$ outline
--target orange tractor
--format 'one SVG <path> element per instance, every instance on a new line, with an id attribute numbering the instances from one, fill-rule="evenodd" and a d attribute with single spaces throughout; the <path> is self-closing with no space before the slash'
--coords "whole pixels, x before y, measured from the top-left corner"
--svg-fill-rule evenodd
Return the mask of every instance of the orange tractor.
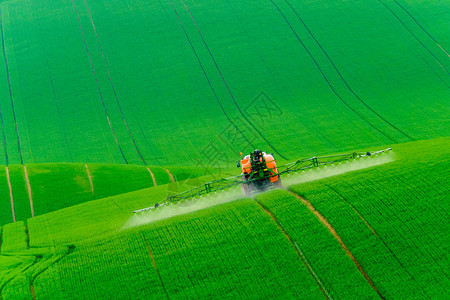
<path id="1" fill-rule="evenodd" d="M 281 180 L 273 154 L 267 154 L 258 149 L 257 149 L 243 158 L 237 163 L 237 167 L 241 167 L 242 171 L 241 177 L 242 183 L 241 187 L 244 195 L 248 196 L 253 192 L 263 191 L 272 188 L 278 188 L 282 187 Z"/>
<path id="2" fill-rule="evenodd" d="M 358 153 L 356 152 L 334 155 L 313 157 L 299 160 L 279 166 L 277 167 L 273 154 L 267 154 L 257 149 L 248 155 L 242 158 L 241 152 L 241 160 L 237 162 L 237 167 L 240 167 L 242 171 L 241 175 L 234 176 L 204 183 L 204 184 L 186 191 L 176 194 L 167 196 L 167 201 L 164 203 L 133 211 L 135 213 L 139 213 L 157 208 L 166 204 L 188 199 L 205 196 L 205 195 L 222 191 L 241 185 L 242 192 L 245 196 L 249 196 L 253 193 L 266 190 L 272 188 L 282 188 L 280 175 L 282 175 L 339 163 L 362 158 L 371 158 L 391 151 L 391 147 L 387 149 L 371 152 Z"/>

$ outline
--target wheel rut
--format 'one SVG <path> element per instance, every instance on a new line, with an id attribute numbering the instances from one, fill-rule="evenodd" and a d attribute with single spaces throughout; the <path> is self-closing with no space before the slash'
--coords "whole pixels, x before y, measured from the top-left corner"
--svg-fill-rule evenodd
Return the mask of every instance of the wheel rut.
<path id="1" fill-rule="evenodd" d="M 171 172 L 167 169 L 164 170 L 168 173 L 168 174 L 171 182 L 174 183 L 175 181 L 175 179 Z"/>
<path id="2" fill-rule="evenodd" d="M 157 185 L 155 177 L 153 173 L 150 169 L 150 168 L 147 167 L 147 169 L 150 174 L 151 175 L 154 186 L 156 187 Z"/>
<path id="3" fill-rule="evenodd" d="M 162 288 L 164 291 L 167 299 L 169 299 L 169 295 L 164 285 L 164 283 L 161 276 L 156 264 L 154 257 L 149 244 L 147 240 L 143 234 L 141 232 L 141 236 L 143 239 L 147 248 L 152 261 L 152 264 L 156 272 L 162 287 Z"/>
<path id="4" fill-rule="evenodd" d="M 10 178 L 9 168 L 6 165 L 6 174 L 9 191 L 10 200 L 12 213 L 13 221 L 14 222 L 16 222 L 16 219 L 14 205 L 14 199 L 13 195 L 12 186 Z"/>
<path id="5" fill-rule="evenodd" d="M 92 195 L 94 195 L 94 193 L 95 195 L 94 188 L 92 177 L 89 169 L 87 164 L 85 164 L 85 167 L 89 181 Z"/>
<path id="6" fill-rule="evenodd" d="M 32 192 L 29 178 L 26 166 L 24 164 L 24 172 L 26 183 L 28 196 L 29 198 L 31 213 L 31 217 L 34 217 L 35 215 L 34 209 L 32 196 Z"/>
<path id="7" fill-rule="evenodd" d="M 376 286 L 370 277 L 363 268 L 356 258 L 351 252 L 337 232 L 333 226 L 329 222 L 312 204 L 312 203 L 298 195 L 293 192 L 289 191 L 289 192 L 303 203 L 317 218 L 328 230 L 338 242 L 347 255 L 353 262 L 361 274 L 365 279 L 371 287 L 378 295 L 381 299 L 385 299 L 381 293 Z"/>
<path id="8" fill-rule="evenodd" d="M 299 257 L 311 276 L 314 280 L 318 286 L 322 293 L 325 298 L 331 300 L 332 298 L 329 292 L 325 287 L 320 279 L 315 272 L 311 265 L 306 258 L 303 252 L 296 242 L 294 242 L 283 227 L 270 210 L 260 203 L 256 201 L 259 205 L 272 219 L 276 224 L 279 229 L 290 243 L 297 255 Z"/>
<path id="9" fill-rule="evenodd" d="M 405 266 L 399 259 L 392 249 L 389 247 L 385 241 L 370 224 L 358 210 L 340 193 L 334 188 L 330 185 L 326 185 L 327 187 L 337 194 L 340 198 L 344 200 L 347 205 L 352 209 L 365 224 L 370 230 L 381 242 L 391 254 L 393 257 L 401 267 L 408 275 L 413 281 L 415 281 L 415 277 L 411 274 Z"/>

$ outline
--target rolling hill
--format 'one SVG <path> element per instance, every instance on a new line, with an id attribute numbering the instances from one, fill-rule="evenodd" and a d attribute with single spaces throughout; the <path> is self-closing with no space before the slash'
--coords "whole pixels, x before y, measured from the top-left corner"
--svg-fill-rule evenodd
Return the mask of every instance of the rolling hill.
<path id="1" fill-rule="evenodd" d="M 3 225 L 1 255 L 4 278 L 0 283 L 2 299 L 14 298 L 18 291 L 44 299 L 52 298 L 109 297 L 127 298 L 136 296 L 180 298 L 225 297 L 259 297 L 344 298 L 350 297 L 415 298 L 439 298 L 447 296 L 448 234 L 448 204 L 449 180 L 445 175 L 448 163 L 448 139 L 394 145 L 395 161 L 327 178 L 327 173 L 340 166 L 325 167 L 321 170 L 300 172 L 297 176 L 300 182 L 311 172 L 319 172 L 312 181 L 292 185 L 286 190 L 274 190 L 258 195 L 253 199 L 238 196 L 232 191 L 200 200 L 181 203 L 136 216 L 130 212 L 135 208 L 161 201 L 167 192 L 167 187 L 160 186 L 88 202 L 19 222 Z M 431 158 L 430 151 L 438 154 Z"/>
<path id="2" fill-rule="evenodd" d="M 4 152 L 0 152 L 2 162 L 8 164 L 61 162 L 166 165 L 197 165 L 229 167 L 239 152 L 256 146 L 275 153 L 280 160 L 380 145 L 449 136 L 448 110 L 450 61 L 449 56 L 448 3 L 432 1 L 338 1 L 326 4 L 309 1 L 147 1 L 138 0 L 114 1 L 69 0 L 59 1 L 12 0 L 0 2 L 3 58 L 0 62 L 0 87 Z"/>
<path id="3" fill-rule="evenodd" d="M 161 298 L 317 298 L 444 299 L 449 297 L 448 247 L 450 116 L 450 5 L 447 1 L 415 0 L 327 1 L 253 0 L 244 1 L 226 0 L 203 1 L 83 0 L 8 0 L 0 2 L 0 128 L 0 299 Z M 393 147 L 392 153 L 298 173 L 283 178 L 284 187 L 247 198 L 237 189 L 167 205 L 151 212 L 133 215 L 133 210 L 165 202 L 169 196 L 216 179 L 239 174 L 235 166 L 239 152 L 247 153 L 256 148 L 273 153 L 280 164 L 315 155 L 383 149 Z"/>

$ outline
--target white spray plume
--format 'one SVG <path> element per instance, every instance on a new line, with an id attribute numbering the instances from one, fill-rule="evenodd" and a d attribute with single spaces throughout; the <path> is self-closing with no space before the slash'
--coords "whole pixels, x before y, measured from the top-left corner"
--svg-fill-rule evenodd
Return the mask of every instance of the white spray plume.
<path id="1" fill-rule="evenodd" d="M 161 207 L 133 215 L 125 224 L 121 229 L 126 229 L 151 223 L 156 221 L 173 217 L 204 209 L 221 204 L 239 200 L 244 198 L 240 188 L 233 188 L 227 191 L 221 191 L 216 193 L 212 193 L 201 197 L 168 204 Z"/>
<path id="2" fill-rule="evenodd" d="M 395 160 L 394 154 L 391 150 L 391 152 L 382 154 L 375 156 L 367 156 L 353 160 L 346 161 L 332 165 L 328 165 L 324 167 L 308 169 L 304 171 L 296 173 L 281 177 L 283 186 L 287 187 L 291 185 L 296 184 L 307 182 L 338 175 L 353 171 L 364 169 L 392 162 Z"/>
<path id="3" fill-rule="evenodd" d="M 201 197 L 169 204 L 159 208 L 133 215 L 125 224 L 121 229 L 125 229 L 140 226 L 161 220 L 193 212 L 221 204 L 239 200 L 244 198 L 241 191 L 240 186 L 229 190 L 206 195 Z M 313 168 L 293 174 L 282 176 L 282 183 L 284 187 L 288 187 L 292 185 L 321 179 L 342 174 L 349 172 L 368 168 L 392 162 L 395 158 L 393 152 L 390 152 L 375 156 L 369 156 L 350 161 L 340 163 L 319 168 Z"/>

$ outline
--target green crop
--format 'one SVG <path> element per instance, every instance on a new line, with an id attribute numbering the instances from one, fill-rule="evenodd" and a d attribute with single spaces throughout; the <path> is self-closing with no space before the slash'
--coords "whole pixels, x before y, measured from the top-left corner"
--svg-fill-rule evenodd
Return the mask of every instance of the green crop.
<path id="1" fill-rule="evenodd" d="M 132 218 L 132 210 L 164 201 L 169 185 L 163 185 L 83 203 L 26 220 L 30 240 L 27 239 L 24 223 L 19 222 L 2 226 L 1 275 L 8 279 L 1 292 L 2 298 L 9 298 L 15 290 L 26 296 L 32 287 L 36 297 L 53 298 L 78 298 L 86 295 L 132 297 L 136 295 L 177 298 L 218 296 L 291 297 L 322 298 L 324 294 L 333 298 L 364 297 L 377 297 L 376 292 L 331 232 L 299 199 L 285 191 L 273 191 L 256 196 L 257 202 L 243 199 L 182 215 L 170 217 L 171 206 L 159 208 L 167 213 L 167 218 L 140 226 L 124 229 L 124 225 Z M 444 201 L 449 185 L 442 175 L 448 166 L 448 138 L 394 146 L 395 161 L 387 164 L 293 186 L 291 190 L 302 195 L 326 218 L 382 296 L 387 298 L 408 297 L 439 297 L 445 294 L 445 242 L 447 238 L 444 219 L 448 204 Z M 199 182 L 211 180 L 210 176 L 196 178 Z M 10 245 L 18 245 L 15 252 L 9 252 Z M 140 216 L 151 220 L 152 212 Z M 275 221 L 260 205 L 271 211 Z M 181 181 L 177 188 L 188 188 Z M 399 184 L 407 179 L 409 184 Z"/>
<path id="2" fill-rule="evenodd" d="M 26 233 L 27 229 L 25 226 L 24 222 L 18 222 L 12 223 L 3 226 L 1 251 L 4 252 L 18 252 L 22 250 L 27 249 L 28 245 L 28 239 Z"/>
<path id="3" fill-rule="evenodd" d="M 248 152 L 255 146 L 274 153 L 277 159 L 291 159 L 379 145 L 448 136 L 449 63 L 447 54 L 450 48 L 446 2 L 360 1 L 337 1 L 323 5 L 308 1 L 213 1 L 158 1 L 129 0 L 124 7 L 123 1 L 113 0 L 108 2 L 84 0 L 62 2 L 30 0 L 24 4 L 6 0 L 0 4 L 4 50 L 0 62 L 0 95 L 5 135 L 5 145 L 9 163 L 75 162 L 162 165 L 199 165 L 228 167 L 238 158 L 239 151 Z M 0 161 L 6 162 L 5 152 L 0 150 Z"/>
<path id="4" fill-rule="evenodd" d="M 311 265 L 311 268 L 328 293 L 332 298 L 339 297 L 345 298 L 350 297 L 376 297 L 376 294 L 370 287 L 358 271 L 356 267 L 334 239 L 332 235 L 302 203 L 298 199 L 286 192 L 277 190 L 273 192 L 267 193 L 256 197 L 256 200 L 269 210 L 304 255 L 306 263 Z"/>
<path id="5" fill-rule="evenodd" d="M 448 262 L 446 255 L 446 241 L 449 237 L 446 213 L 450 208 L 446 199 L 450 188 L 450 184 L 445 175 L 449 167 L 448 150 L 448 138 L 435 142 L 431 141 L 408 144 L 396 148 L 397 161 L 374 168 L 314 182 L 293 186 L 292 190 L 302 195 L 312 203 L 316 209 L 324 215 L 340 234 L 354 254 L 385 296 L 391 298 L 404 297 L 406 288 L 412 296 L 422 298 L 438 298 L 445 294 L 445 285 L 449 282 L 445 275 Z"/>
<path id="6" fill-rule="evenodd" d="M 154 186 L 153 180 L 148 169 L 153 173 L 157 185 L 165 185 L 172 181 L 166 169 L 171 173 L 175 180 L 199 182 L 195 178 L 205 175 L 207 171 L 212 173 L 217 172 L 213 169 L 207 170 L 196 167 L 176 167 L 167 169 L 160 167 L 151 166 L 147 167 L 141 166 L 102 164 L 54 164 L 26 164 L 28 178 L 30 185 L 33 209 L 31 207 L 25 175 L 24 166 L 18 165 L 8 165 L 12 190 L 16 221 L 25 220 L 33 215 L 36 216 L 93 200 L 148 188 Z M 3 183 L 0 187 L 0 193 L 2 197 L 0 201 L 0 224 L 5 224 L 13 221 L 10 194 L 5 171 L 0 173 Z"/>
<path id="7" fill-rule="evenodd" d="M 449 299 L 448 258 L 449 165 L 450 33 L 448 1 L 391 1 L 195 0 L 148 1 L 144 0 L 78 0 L 62 1 L 13 0 L 0 2 L 0 209 L 0 299 L 161 298 L 388 298 Z M 244 199 L 230 192 L 162 207 L 135 217 L 131 211 L 167 202 L 168 197 L 214 180 L 240 174 L 235 165 L 241 151 L 246 154 L 257 148 L 274 154 L 279 164 L 313 156 L 358 150 L 369 151 L 393 147 L 393 162 L 325 178 L 318 176 L 335 167 L 328 166 L 303 183 Z"/>
<path id="8" fill-rule="evenodd" d="M 51 269 L 35 283 L 36 291 L 42 290 L 42 297 L 75 297 L 79 290 L 89 288 L 93 297 L 108 294 L 108 290 L 117 290 L 116 297 L 128 297 L 135 294 L 136 290 L 142 291 L 144 296 L 163 297 L 167 295 L 178 298 L 192 297 L 199 298 L 211 296 L 232 297 L 243 297 L 250 294 L 256 297 L 298 297 L 317 298 L 321 297 L 320 292 L 296 255 L 294 250 L 264 211 L 254 202 L 240 200 L 236 205 L 224 205 L 210 210 L 162 221 L 140 228 L 114 234 L 107 243 L 92 240 L 78 245 L 73 254 L 59 264 L 59 269 Z M 52 277 L 59 273 L 62 277 L 59 284 L 52 284 Z M 116 271 L 123 278 L 118 289 L 115 277 Z M 76 274 L 71 271 L 75 266 L 85 265 Z M 101 267 L 105 273 L 94 266 L 110 265 L 113 269 Z M 83 264 L 88 261 L 88 265 Z"/>

